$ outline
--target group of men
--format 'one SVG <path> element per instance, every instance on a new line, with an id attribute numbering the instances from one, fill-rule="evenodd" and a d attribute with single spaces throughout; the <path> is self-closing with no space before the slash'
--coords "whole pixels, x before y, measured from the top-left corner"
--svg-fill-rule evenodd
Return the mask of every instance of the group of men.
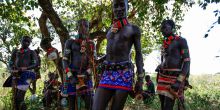
<path id="1" fill-rule="evenodd" d="M 74 110 L 76 109 L 76 103 L 77 99 L 76 96 L 80 94 L 81 97 L 85 102 L 86 109 L 99 110 L 105 110 L 111 99 L 111 110 L 123 110 L 128 95 L 133 91 L 134 96 L 142 96 L 145 98 L 149 97 L 149 94 L 154 94 L 154 85 L 152 88 L 152 82 L 148 76 L 146 77 L 147 85 L 150 85 L 153 92 L 147 93 L 150 91 L 143 92 L 144 75 L 143 68 L 143 58 L 141 50 L 141 32 L 139 28 L 129 22 L 127 17 L 128 9 L 128 0 L 113 0 L 113 6 L 114 20 L 112 25 L 106 36 L 107 40 L 106 55 L 99 59 L 95 59 L 95 45 L 92 40 L 89 39 L 89 22 L 84 19 L 79 20 L 77 25 L 78 33 L 74 39 L 71 38 L 66 41 L 62 59 L 59 55 L 58 51 L 51 44 L 51 40 L 47 38 L 41 41 L 41 46 L 47 53 L 46 57 L 57 65 L 55 67 L 58 72 L 61 79 L 61 83 L 55 82 L 58 77 L 51 74 L 49 75 L 50 79 L 47 83 L 47 88 L 54 84 L 54 85 L 58 84 L 61 85 L 61 97 L 64 97 L 60 102 L 67 100 L 69 109 Z M 176 99 L 180 100 L 180 104 L 183 104 L 183 94 L 185 83 L 189 75 L 190 61 L 189 52 L 186 40 L 174 33 L 175 25 L 172 20 L 164 20 L 161 25 L 161 31 L 164 37 L 161 53 L 161 63 L 156 70 L 158 72 L 157 79 L 157 92 L 159 95 L 162 110 L 172 110 Z M 28 89 L 31 82 L 35 81 L 36 77 L 35 73 L 30 70 L 40 67 L 39 66 L 39 60 L 36 53 L 29 48 L 32 39 L 28 36 L 24 36 L 21 40 L 21 48 L 13 52 L 9 63 L 9 69 L 12 74 L 12 81 L 16 87 L 14 87 L 15 93 L 15 110 L 25 110 L 26 108 L 24 101 L 24 97 L 27 89 Z M 92 78 L 95 66 L 95 62 L 101 62 L 101 67 L 102 71 L 99 83 L 94 94 Z M 134 46 L 135 52 L 135 61 L 137 71 L 135 85 L 134 82 L 135 73 L 134 70 L 134 66 L 131 61 L 131 52 L 132 46 Z M 46 102 L 45 106 L 49 104 Z"/>

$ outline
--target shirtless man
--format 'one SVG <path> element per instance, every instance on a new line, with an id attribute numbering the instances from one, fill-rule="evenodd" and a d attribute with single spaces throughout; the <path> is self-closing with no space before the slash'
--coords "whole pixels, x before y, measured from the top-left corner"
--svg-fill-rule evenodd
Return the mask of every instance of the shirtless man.
<path id="1" fill-rule="evenodd" d="M 62 92 L 62 96 L 67 97 L 68 95 L 69 103 L 69 108 L 70 110 L 74 110 L 75 108 L 75 102 L 76 96 L 80 96 L 85 102 L 85 109 L 90 110 L 92 105 L 93 89 L 92 78 L 92 66 L 94 62 L 95 61 L 92 61 L 94 57 L 94 44 L 89 38 L 89 23 L 86 19 L 82 19 L 80 20 L 79 20 L 77 25 L 78 31 L 78 35 L 75 36 L 75 39 L 71 38 L 66 41 L 65 46 L 63 60 L 63 64 L 65 71 L 66 75 L 64 83 L 64 88 Z"/>
<path id="2" fill-rule="evenodd" d="M 161 31 L 164 37 L 163 44 L 161 52 L 162 52 L 161 57 L 161 63 L 157 68 L 157 70 L 159 70 L 157 83 L 158 81 L 157 90 L 161 103 L 161 110 L 172 110 L 175 102 L 176 97 L 177 98 L 179 102 L 179 106 L 179 110 L 181 106 L 184 109 L 183 102 L 183 91 L 187 77 L 189 76 L 190 62 L 189 50 L 188 47 L 186 39 L 174 34 L 175 24 L 172 20 L 164 20 L 161 25 Z"/>
<path id="3" fill-rule="evenodd" d="M 21 40 L 21 48 L 19 49 L 14 50 L 12 53 L 11 58 L 9 62 L 9 71 L 13 74 L 9 77 L 13 76 L 11 81 L 9 81 L 12 85 L 13 86 L 14 108 L 12 109 L 19 110 L 26 110 L 27 108 L 24 102 L 25 95 L 27 90 L 29 87 L 31 82 L 35 80 L 36 78 L 35 74 L 32 70 L 38 67 L 38 59 L 36 54 L 35 51 L 31 50 L 29 47 L 29 46 L 31 42 L 31 38 L 28 36 L 23 36 Z"/>
<path id="4" fill-rule="evenodd" d="M 130 55 L 132 46 L 134 45 L 136 55 L 135 58 L 137 69 L 137 76 L 136 89 L 137 87 L 136 93 L 141 93 L 142 91 L 143 79 L 144 75 L 143 70 L 143 61 L 141 49 L 141 44 L 140 40 L 141 38 L 141 34 L 140 29 L 136 26 L 132 24 L 129 23 L 127 17 L 128 5 L 128 1 L 126 0 L 113 0 L 113 10 L 115 18 L 113 24 L 108 32 L 106 36 L 107 38 L 107 51 L 103 65 L 104 70 L 102 76 L 95 94 L 94 99 L 93 110 L 105 110 L 111 98 L 113 98 L 111 109 L 114 110 L 122 110 L 126 101 L 129 92 L 133 90 L 133 80 L 134 76 L 133 67 Z"/>

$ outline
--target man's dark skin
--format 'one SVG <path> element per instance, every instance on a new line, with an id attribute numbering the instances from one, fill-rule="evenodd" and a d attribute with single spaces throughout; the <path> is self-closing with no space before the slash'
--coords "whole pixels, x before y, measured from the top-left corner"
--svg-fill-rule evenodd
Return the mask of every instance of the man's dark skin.
<path id="1" fill-rule="evenodd" d="M 69 82 L 75 90 L 71 91 L 72 92 L 79 93 L 80 97 L 85 101 L 85 105 L 87 110 L 90 110 L 92 105 L 92 94 L 91 94 L 93 90 L 89 90 L 93 88 L 91 87 L 93 86 L 87 87 L 88 82 L 91 81 L 92 61 L 91 61 L 94 54 L 94 49 L 93 51 L 94 43 L 90 40 L 89 39 L 89 23 L 87 20 L 83 19 L 82 19 L 80 20 L 79 20 L 77 25 L 78 31 L 78 38 L 74 39 L 68 39 L 65 44 L 64 54 L 63 59 L 63 65 L 66 72 L 65 76 Z M 69 109 L 74 110 L 75 108 L 75 102 L 76 96 L 75 94 L 65 93 L 66 91 L 64 90 L 62 94 L 65 98 L 68 95 L 69 102 L 68 100 L 69 105 Z M 83 94 L 81 94 L 81 90 L 86 90 L 87 92 Z M 79 83 L 79 88 L 76 88 L 76 83 Z M 67 86 L 65 81 L 64 85 L 64 89 L 66 85 Z"/>
<path id="2" fill-rule="evenodd" d="M 36 73 L 36 78 L 32 83 L 32 88 L 30 85 L 29 89 L 33 96 L 35 96 L 36 90 L 36 83 L 39 78 L 41 78 L 40 71 L 41 63 L 40 54 L 39 56 L 41 49 L 40 51 L 39 46 L 36 50 L 35 48 L 35 52 L 37 56 L 38 62 L 38 67 L 34 69 L 35 75 Z"/>
<path id="3" fill-rule="evenodd" d="M 63 74 L 64 74 L 62 66 L 62 59 L 59 55 L 58 50 L 51 45 L 52 39 L 50 38 L 43 38 L 40 45 L 42 49 L 46 52 L 47 52 L 47 56 L 45 57 L 48 57 L 48 53 L 50 53 L 50 51 L 54 51 L 56 54 L 57 58 L 53 59 L 53 61 L 55 64 L 57 69 L 62 82 L 63 83 L 64 82 L 63 79 Z"/>
<path id="4" fill-rule="evenodd" d="M 175 26 L 174 22 L 171 20 L 164 20 L 161 25 L 161 31 L 164 37 L 164 43 L 162 49 L 161 60 L 161 64 L 157 67 L 159 68 L 156 69 L 160 71 L 158 75 L 158 81 L 157 92 L 158 92 L 161 103 L 161 110 L 172 110 L 175 102 L 175 98 L 179 98 L 178 99 L 178 101 L 182 101 L 183 91 L 185 81 L 189 74 L 190 63 L 190 59 L 188 47 L 187 42 L 185 39 L 174 34 L 173 29 L 174 31 Z M 164 79 L 167 78 L 172 82 L 166 82 L 168 81 Z M 164 91 L 164 89 L 168 90 L 169 92 Z M 181 103 L 183 106 L 183 102 L 178 102 Z M 176 92 L 178 96 L 176 97 Z M 179 110 L 180 108 L 182 106 L 179 106 Z"/>
<path id="5" fill-rule="evenodd" d="M 53 73 L 49 73 L 48 76 L 48 80 L 44 81 L 44 85 L 43 96 L 44 94 L 43 101 L 43 106 L 47 108 L 47 109 L 51 108 L 51 104 L 54 102 L 55 102 L 55 106 L 59 107 L 60 105 L 60 95 L 59 91 L 61 84 L 62 83 L 58 81 L 58 74 Z"/>
<path id="6" fill-rule="evenodd" d="M 141 50 L 141 44 L 140 40 L 141 36 L 141 32 L 137 26 L 131 24 L 127 24 L 119 30 L 116 29 L 116 32 L 113 26 L 111 28 L 108 32 L 106 36 L 107 38 L 107 48 L 106 52 L 105 61 L 114 63 L 126 61 L 131 61 L 131 57 L 130 57 L 132 45 L 134 45 L 135 50 L 136 54 L 135 58 L 137 69 L 138 76 L 138 80 L 136 84 L 138 89 L 136 92 L 138 92 L 142 91 L 143 75 L 142 70 L 143 72 L 143 60 Z M 107 89 L 100 87 L 98 87 L 95 94 L 94 99 L 93 110 L 105 110 L 111 98 L 113 98 L 112 105 L 110 108 L 113 110 L 122 110 L 126 101 L 128 95 L 130 91 L 126 91 L 117 89 Z M 113 10 L 115 18 L 116 19 L 120 20 L 121 19 L 126 19 L 127 17 L 128 5 L 128 1 L 126 0 L 113 0 Z M 131 69 L 131 66 L 128 68 Z"/>
<path id="7" fill-rule="evenodd" d="M 25 77 L 29 77 L 25 80 L 30 79 L 33 81 L 35 78 L 35 73 L 31 72 L 26 73 L 28 72 L 25 71 L 30 71 L 33 69 L 37 68 L 38 60 L 35 52 L 34 51 L 29 49 L 29 46 L 31 42 L 31 38 L 28 36 L 24 36 L 21 40 L 21 48 L 18 50 L 13 51 L 11 58 L 9 62 L 9 71 L 11 71 L 12 75 L 12 76 L 16 77 L 15 81 L 13 82 L 17 82 L 20 80 L 25 78 L 22 77 L 26 75 L 24 74 L 28 74 L 30 75 Z M 26 93 L 27 88 L 28 90 L 28 84 L 25 89 L 23 87 L 23 89 L 18 86 L 21 86 L 16 83 L 12 83 L 17 85 L 17 88 L 15 88 L 15 92 L 16 91 L 14 95 L 15 106 L 15 110 L 26 110 L 26 106 L 24 102 L 25 95 Z M 32 78 L 30 77 L 31 75 L 32 77 Z"/>

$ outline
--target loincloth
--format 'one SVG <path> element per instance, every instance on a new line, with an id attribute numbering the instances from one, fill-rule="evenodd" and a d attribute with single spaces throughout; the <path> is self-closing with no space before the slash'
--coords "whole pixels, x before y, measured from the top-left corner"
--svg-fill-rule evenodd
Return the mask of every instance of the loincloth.
<path id="1" fill-rule="evenodd" d="M 157 91 L 158 94 L 166 96 L 171 98 L 174 99 L 174 97 L 170 92 L 169 90 L 171 85 L 175 83 L 177 79 L 177 78 L 180 73 L 179 71 L 164 71 L 163 73 L 159 73 L 158 76 Z M 181 96 L 183 91 L 181 91 L 181 88 L 178 94 L 179 95 Z M 184 87 L 179 87 L 182 88 Z"/>
<path id="2" fill-rule="evenodd" d="M 67 88 L 67 94 L 70 95 L 92 95 L 94 94 L 93 89 L 93 85 L 92 80 L 86 70 L 87 70 L 86 68 L 82 68 L 80 72 L 80 68 L 78 68 L 72 65 L 72 64 L 68 67 L 70 67 L 73 77 L 68 79 L 70 80 L 66 83 L 68 83 Z M 85 81 L 86 89 L 80 90 L 78 90 L 76 86 L 78 82 L 77 75 L 78 75 L 81 74 L 85 75 Z"/>
<path id="3" fill-rule="evenodd" d="M 69 83 L 68 82 L 67 90 L 67 94 L 70 95 L 94 95 L 93 88 L 92 80 L 88 80 L 90 81 L 86 81 L 86 87 L 88 88 L 81 90 L 76 89 L 76 84 L 75 84 L 71 83 L 73 84 Z"/>

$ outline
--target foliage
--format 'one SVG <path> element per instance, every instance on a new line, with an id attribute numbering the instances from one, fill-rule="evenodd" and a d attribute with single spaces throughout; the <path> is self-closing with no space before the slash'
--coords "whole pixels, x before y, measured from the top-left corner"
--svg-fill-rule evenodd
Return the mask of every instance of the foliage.
<path id="1" fill-rule="evenodd" d="M 33 21 L 37 19 L 35 17 L 31 18 L 31 17 L 26 15 L 27 10 L 31 10 L 37 7 L 36 1 L 35 3 L 34 0 L 21 0 L 23 1 L 18 0 L 14 1 L 15 0 L 9 1 L 11 0 L 6 0 L 2 3 L 0 3 L 0 26 L 1 24 L 0 31 L 0 61 L 7 65 L 7 62 L 9 58 L 9 54 L 11 53 L 13 49 L 18 47 L 20 42 L 20 38 L 25 35 L 29 35 L 33 37 L 36 37 L 37 35 L 36 25 Z"/>
<path id="2" fill-rule="evenodd" d="M 216 18 L 216 21 L 211 24 L 210 28 L 209 28 L 204 36 L 204 38 L 207 38 L 209 34 L 209 33 L 215 26 L 216 25 L 220 25 L 220 9 L 217 9 L 213 11 L 214 14 Z M 220 2 L 220 0 L 206 0 L 202 1 L 199 1 L 199 5 L 202 9 L 206 10 L 207 6 L 210 4 L 216 3 L 214 4 L 216 4 Z"/>
<path id="3" fill-rule="evenodd" d="M 159 28 L 160 22 L 164 19 L 168 17 L 174 19 L 177 23 L 181 21 L 183 16 L 184 16 L 183 12 L 189 8 L 194 2 L 187 2 L 180 0 L 173 1 L 147 0 L 129 0 L 129 19 L 132 23 L 137 25 L 141 28 L 142 32 L 142 50 L 144 54 L 150 53 L 158 42 L 159 44 L 161 39 L 160 35 Z M 38 12 L 39 7 L 38 3 L 34 0 L 3 0 L 5 1 L 0 3 L 0 14 L 1 18 L 0 22 L 2 26 L 0 29 L 1 40 L 0 51 L 6 51 L 6 53 L 0 55 L 1 61 L 6 64 L 8 59 L 8 55 L 12 50 L 14 48 L 18 46 L 20 37 L 26 34 L 35 37 L 39 37 L 39 32 L 37 28 L 36 22 L 38 18 L 33 15 L 27 15 L 29 11 Z M 76 21 L 82 18 L 88 19 L 91 23 L 91 33 L 100 32 L 107 32 L 113 20 L 111 0 L 63 0 L 52 0 L 53 8 L 54 8 L 64 24 L 71 36 L 76 30 Z M 58 37 L 52 26 L 50 22 L 47 22 L 48 27 L 52 37 Z M 102 43 L 100 53 L 104 53 L 104 49 L 105 43 Z M 101 41 L 98 44 L 106 37 L 102 35 Z M 101 36 L 100 34 L 91 37 Z M 62 42 L 66 42 L 61 40 L 60 40 Z"/>
<path id="4" fill-rule="evenodd" d="M 132 23 L 137 25 L 141 28 L 142 32 L 142 50 L 144 54 L 146 54 L 150 53 L 157 43 L 160 43 L 161 37 L 159 30 L 159 26 L 162 20 L 167 18 L 171 18 L 175 20 L 178 23 L 183 20 L 184 13 L 182 13 L 188 9 L 188 8 L 192 6 L 193 2 L 188 2 L 180 0 L 173 1 L 173 2 L 157 0 L 130 0 L 129 3 L 129 8 L 130 6 L 128 18 Z M 75 0 L 77 1 L 68 0 L 64 1 L 58 0 L 53 2 L 53 7 L 57 10 L 62 10 L 57 12 L 58 14 L 61 18 L 64 24 L 67 28 L 69 32 L 76 31 L 75 25 L 76 21 L 80 19 L 81 18 L 85 18 L 91 21 L 91 33 L 95 32 L 100 31 L 106 32 L 109 28 L 111 24 L 113 19 L 112 12 L 112 8 L 111 1 L 109 0 Z M 179 27 L 181 26 L 177 25 L 177 29 L 181 28 Z"/>
<path id="5" fill-rule="evenodd" d="M 220 91 L 219 86 L 220 88 L 220 81 L 219 83 L 220 77 L 220 75 L 218 74 L 214 75 L 210 75 L 206 74 L 208 75 L 194 75 L 190 76 L 190 83 L 193 87 L 193 89 L 188 89 L 185 93 L 185 105 L 187 110 L 219 110 L 220 108 L 220 104 L 219 106 L 220 100 Z M 142 102 L 134 100 L 130 98 L 127 99 L 126 105 L 128 109 L 126 110 L 143 110 L 143 108 L 147 108 L 151 110 L 159 110 L 160 108 L 160 102 L 158 96 L 156 96 L 152 103 L 147 104 L 147 105 Z M 177 102 L 174 107 L 176 110 L 177 108 Z M 154 84 L 156 84 L 155 81 L 155 77 L 153 77 Z"/>

